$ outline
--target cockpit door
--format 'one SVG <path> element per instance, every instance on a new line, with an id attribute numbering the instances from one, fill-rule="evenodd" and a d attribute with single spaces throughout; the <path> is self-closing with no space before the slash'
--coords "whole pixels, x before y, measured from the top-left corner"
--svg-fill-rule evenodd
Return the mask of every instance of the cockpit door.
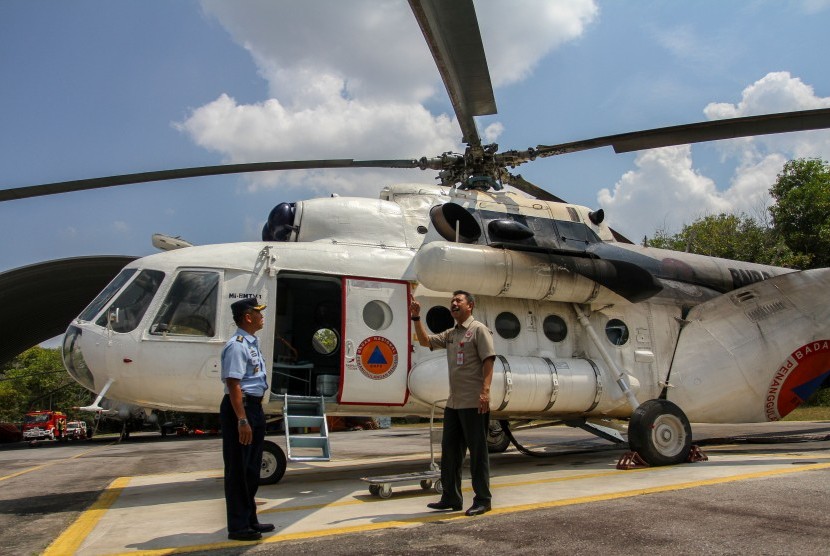
<path id="1" fill-rule="evenodd" d="M 344 343 L 340 403 L 374 405 L 404 405 L 407 397 L 407 374 L 409 366 L 409 349 L 408 286 L 406 282 L 381 280 L 365 278 L 343 278 L 343 333 Z"/>

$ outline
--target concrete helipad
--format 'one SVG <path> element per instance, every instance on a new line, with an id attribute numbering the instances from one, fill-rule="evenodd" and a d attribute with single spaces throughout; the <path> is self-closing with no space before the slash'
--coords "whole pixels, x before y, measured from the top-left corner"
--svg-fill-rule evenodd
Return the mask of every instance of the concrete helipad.
<path id="1" fill-rule="evenodd" d="M 427 511 L 425 504 L 438 498 L 434 492 L 423 491 L 418 484 L 394 488 L 391 498 L 372 497 L 360 477 L 426 469 L 429 453 L 392 457 L 342 459 L 337 462 L 291 466 L 282 483 L 261 488 L 258 497 L 260 520 L 276 524 L 276 531 L 264 536 L 260 544 L 384 529 L 417 527 L 429 522 L 455 520 L 490 520 L 501 515 L 536 509 L 587 503 L 776 476 L 781 476 L 830 468 L 830 448 L 798 452 L 799 445 L 790 445 L 784 450 L 735 450 L 725 446 L 705 449 L 710 461 L 669 467 L 617 470 L 615 466 L 620 451 L 573 454 L 546 461 L 513 454 L 503 454 L 492 459 L 493 512 L 480 517 L 468 518 L 461 512 L 444 513 Z M 110 555 L 115 554 L 166 554 L 245 546 L 250 543 L 229 542 L 226 536 L 221 469 L 206 471 L 122 477 L 114 480 L 89 509 L 81 514 L 49 547 L 44 554 Z M 466 503 L 472 500 L 469 482 L 465 480 Z"/>

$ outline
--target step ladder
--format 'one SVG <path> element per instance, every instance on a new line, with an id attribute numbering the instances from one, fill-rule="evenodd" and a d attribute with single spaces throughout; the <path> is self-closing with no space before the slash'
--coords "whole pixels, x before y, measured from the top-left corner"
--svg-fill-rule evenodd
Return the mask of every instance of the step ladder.
<path id="1" fill-rule="evenodd" d="M 325 412 L 325 402 L 323 396 L 297 396 L 284 394 L 283 417 L 288 460 L 298 462 L 321 461 L 330 461 L 330 447 L 327 422 Z M 319 432 L 306 432 L 311 428 L 317 428 Z M 295 432 L 299 429 L 304 432 Z"/>

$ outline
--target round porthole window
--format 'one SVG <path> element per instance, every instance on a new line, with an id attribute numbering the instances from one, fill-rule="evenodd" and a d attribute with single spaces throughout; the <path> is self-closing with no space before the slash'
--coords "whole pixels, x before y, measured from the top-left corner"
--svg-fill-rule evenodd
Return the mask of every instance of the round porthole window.
<path id="1" fill-rule="evenodd" d="M 365 305 L 363 311 L 363 319 L 365 324 L 370 328 L 377 331 L 383 330 L 389 327 L 392 322 L 392 311 L 388 304 L 379 300 L 373 300 Z"/>
<path id="2" fill-rule="evenodd" d="M 509 312 L 503 312 L 496 317 L 495 326 L 497 332 L 502 338 L 509 339 L 515 338 L 520 334 L 521 327 L 519 319 L 513 314 Z"/>
<path id="3" fill-rule="evenodd" d="M 430 308 L 426 316 L 426 324 L 429 330 L 433 333 L 439 333 L 451 328 L 455 325 L 455 321 L 452 316 L 450 311 L 447 307 L 441 306 L 435 306 Z"/>
<path id="4" fill-rule="evenodd" d="M 568 329 L 567 328 L 567 324 L 564 319 L 556 315 L 548 315 L 543 322 L 543 331 L 545 336 L 552 342 L 562 342 L 567 336 Z"/>
<path id="5" fill-rule="evenodd" d="M 629 333 L 627 325 L 622 321 L 618 319 L 610 319 L 606 325 L 605 330 L 608 340 L 614 345 L 619 346 L 623 345 L 628 341 Z"/>
<path id="6" fill-rule="evenodd" d="M 336 331 L 328 328 L 320 328 L 312 335 L 312 346 L 315 351 L 323 355 L 331 355 L 337 349 L 339 341 L 338 335 Z"/>

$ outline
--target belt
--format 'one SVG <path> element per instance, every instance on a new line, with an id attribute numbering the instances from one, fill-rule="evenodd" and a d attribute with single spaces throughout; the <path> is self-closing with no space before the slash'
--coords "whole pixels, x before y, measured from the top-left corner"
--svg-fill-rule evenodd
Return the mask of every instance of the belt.
<path id="1" fill-rule="evenodd" d="M 263 400 L 264 396 L 260 396 L 258 397 L 250 395 L 243 393 L 242 400 L 244 404 L 252 404 L 261 405 Z"/>

